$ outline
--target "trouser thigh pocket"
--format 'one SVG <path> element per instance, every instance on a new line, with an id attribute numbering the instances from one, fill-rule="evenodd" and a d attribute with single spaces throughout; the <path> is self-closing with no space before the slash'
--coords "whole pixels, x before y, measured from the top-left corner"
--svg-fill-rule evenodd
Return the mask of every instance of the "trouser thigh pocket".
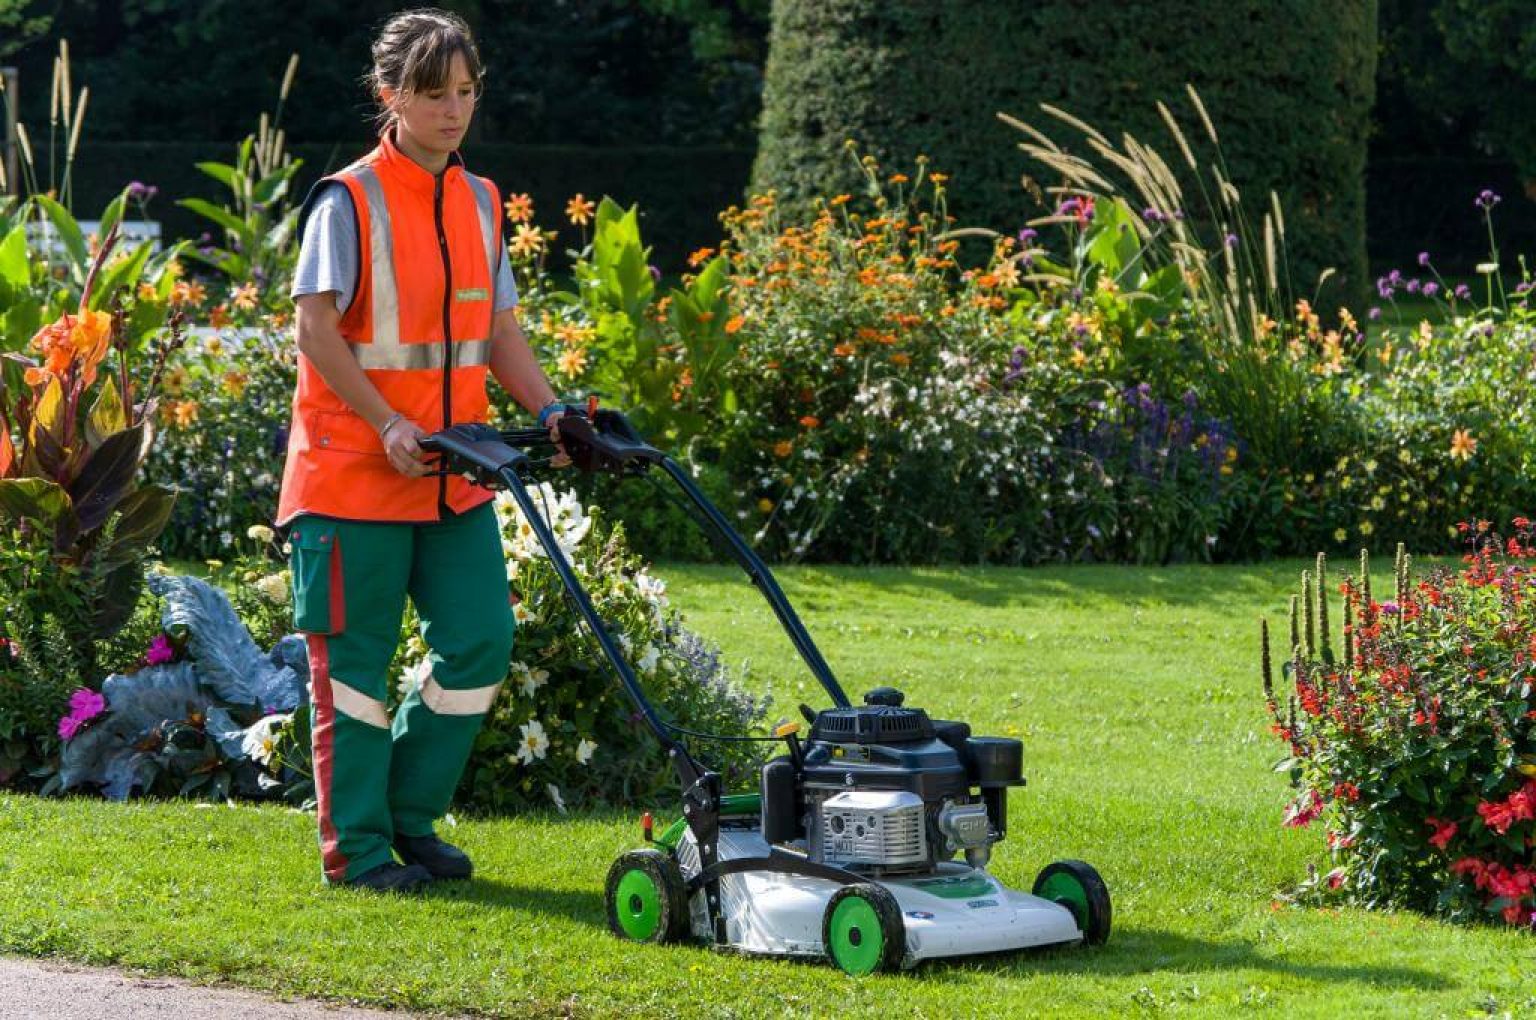
<path id="1" fill-rule="evenodd" d="M 345 627 L 345 604 L 340 539 L 334 523 L 315 520 L 302 520 L 295 525 L 290 537 L 291 549 L 291 566 L 294 589 L 294 621 L 296 629 L 306 633 L 330 635 L 340 633 Z"/>

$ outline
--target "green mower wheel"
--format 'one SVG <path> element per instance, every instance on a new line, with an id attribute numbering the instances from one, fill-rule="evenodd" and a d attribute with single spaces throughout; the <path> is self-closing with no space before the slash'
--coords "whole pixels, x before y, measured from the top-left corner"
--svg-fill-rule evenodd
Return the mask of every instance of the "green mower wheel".
<path id="1" fill-rule="evenodd" d="M 609 927 L 616 936 L 640 942 L 666 943 L 679 941 L 687 934 L 690 924 L 684 880 L 676 863 L 671 857 L 655 849 L 642 849 L 624 853 L 611 865 L 606 882 L 606 904 Z"/>
<path id="2" fill-rule="evenodd" d="M 874 884 L 860 883 L 839 888 L 830 899 L 824 911 L 822 929 L 824 951 L 831 962 L 846 973 L 857 976 L 879 971 L 893 971 L 899 969 L 906 951 L 905 928 L 900 907 L 892 894 L 885 888 Z"/>
<path id="3" fill-rule="evenodd" d="M 1065 860 L 1050 864 L 1040 872 L 1033 886 L 1033 895 L 1065 907 L 1072 912 L 1087 945 L 1100 945 L 1106 942 L 1110 932 L 1112 917 L 1112 907 L 1107 887 L 1095 869 L 1086 863 L 1078 860 Z"/>

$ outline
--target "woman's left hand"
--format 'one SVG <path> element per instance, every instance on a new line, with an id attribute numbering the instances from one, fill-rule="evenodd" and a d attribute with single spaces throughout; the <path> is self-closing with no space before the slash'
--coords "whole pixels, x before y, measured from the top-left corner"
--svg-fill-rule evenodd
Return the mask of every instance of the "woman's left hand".
<path id="1" fill-rule="evenodd" d="M 549 415 L 547 422 L 551 441 L 557 446 L 557 452 L 550 462 L 550 466 L 557 468 L 563 468 L 569 466 L 572 462 L 563 445 L 558 428 L 558 422 L 564 416 L 565 411 L 555 411 Z"/>

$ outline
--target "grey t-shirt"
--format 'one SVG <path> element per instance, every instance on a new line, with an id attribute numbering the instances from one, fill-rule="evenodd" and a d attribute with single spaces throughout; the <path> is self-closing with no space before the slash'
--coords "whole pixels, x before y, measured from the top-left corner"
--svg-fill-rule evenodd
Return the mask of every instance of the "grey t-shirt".
<path id="1" fill-rule="evenodd" d="M 345 186 L 335 185 L 324 189 L 314 202 L 305 226 L 290 296 L 295 299 L 302 295 L 335 291 L 337 311 L 345 314 L 353 298 L 359 273 L 357 227 L 351 194 Z M 514 307 L 518 304 L 517 290 L 504 246 L 499 246 L 500 256 L 494 283 L 493 308 L 497 313 Z"/>

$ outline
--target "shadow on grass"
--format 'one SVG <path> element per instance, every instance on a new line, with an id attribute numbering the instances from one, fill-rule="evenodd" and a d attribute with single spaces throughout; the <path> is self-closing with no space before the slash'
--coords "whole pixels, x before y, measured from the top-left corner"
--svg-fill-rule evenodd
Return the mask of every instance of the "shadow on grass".
<path id="1" fill-rule="evenodd" d="M 1112 935 L 1107 946 L 1085 949 L 1075 947 L 930 961 L 919 971 L 933 981 L 965 982 L 973 976 L 998 976 L 1046 973 L 1087 974 L 1120 977 L 1157 973 L 1178 974 L 1249 969 L 1271 972 L 1318 983 L 1355 983 L 1372 986 L 1407 987 L 1428 991 L 1448 989 L 1452 984 L 1439 974 L 1409 967 L 1355 963 L 1328 964 L 1289 960 L 1260 952 L 1256 943 L 1244 939 L 1208 940 L 1168 931 L 1135 929 Z"/>
<path id="2" fill-rule="evenodd" d="M 1046 949 L 926 961 L 914 974 L 932 982 L 964 983 L 975 977 L 1028 976 L 1051 973 L 1123 977 L 1156 973 L 1179 974 L 1207 971 L 1250 970 L 1268 971 L 1318 983 L 1349 983 L 1385 987 L 1409 987 L 1427 991 L 1444 990 L 1452 984 L 1439 974 L 1408 967 L 1351 963 L 1328 964 L 1289 960 L 1260 952 L 1256 942 L 1241 939 L 1209 940 L 1167 931 L 1132 929 L 1113 935 L 1106 947 Z M 478 879 L 465 883 L 448 883 L 427 888 L 426 896 L 502 909 L 529 911 L 565 918 L 590 927 L 607 929 L 604 895 L 594 889 L 555 889 Z"/>
<path id="3" fill-rule="evenodd" d="M 533 912 L 566 918 L 595 927 L 606 928 L 606 909 L 602 892 L 597 889 L 565 889 L 510 884 L 487 878 L 475 878 L 467 882 L 449 882 L 435 883 L 425 888 L 421 894 L 425 898 L 472 904 L 491 908 Z"/>

